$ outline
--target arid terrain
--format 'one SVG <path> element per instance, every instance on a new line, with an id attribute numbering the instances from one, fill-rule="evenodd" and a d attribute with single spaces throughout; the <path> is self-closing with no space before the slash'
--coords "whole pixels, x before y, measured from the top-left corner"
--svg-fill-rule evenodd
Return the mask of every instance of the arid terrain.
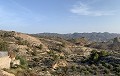
<path id="1" fill-rule="evenodd" d="M 117 34 L 116 37 L 114 37 L 114 36 L 109 39 L 110 38 L 105 38 L 105 40 L 96 41 L 98 37 L 96 37 L 96 40 L 89 39 L 85 37 L 81 36 L 74 38 L 68 37 L 66 38 L 62 36 L 61 37 L 53 36 L 43 36 L 34 34 L 34 35 L 15 32 L 16 31 L 0 31 L 0 51 L 11 51 L 15 53 L 16 59 L 19 59 L 21 65 L 19 65 L 16 67 L 12 67 L 9 69 L 5 68 L 0 70 L 0 76 L 4 76 L 5 74 L 3 73 L 9 73 L 5 75 L 12 76 L 58 76 L 120 76 L 120 40 Z M 6 63 L 8 62 L 3 61 Z"/>

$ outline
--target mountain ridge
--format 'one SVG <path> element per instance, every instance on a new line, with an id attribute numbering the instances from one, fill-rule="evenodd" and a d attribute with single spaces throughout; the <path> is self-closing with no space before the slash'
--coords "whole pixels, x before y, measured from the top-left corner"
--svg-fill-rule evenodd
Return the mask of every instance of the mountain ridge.
<path id="1" fill-rule="evenodd" d="M 110 33 L 106 32 L 102 33 L 98 32 L 100 33 L 94 32 L 90 33 L 74 33 L 66 34 L 52 33 L 44 33 L 30 34 L 34 36 L 43 37 L 43 36 L 46 37 L 59 37 L 65 39 L 71 39 L 74 38 L 72 39 L 77 38 L 84 37 L 91 41 L 106 41 L 110 39 L 112 39 L 116 37 L 120 37 L 120 34 L 118 33 Z"/>

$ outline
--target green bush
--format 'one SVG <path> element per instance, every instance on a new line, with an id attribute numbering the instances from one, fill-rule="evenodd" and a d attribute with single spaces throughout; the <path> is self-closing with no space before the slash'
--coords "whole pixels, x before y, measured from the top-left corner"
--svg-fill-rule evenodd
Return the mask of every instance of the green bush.
<path id="1" fill-rule="evenodd" d="M 3 41 L 1 42 L 0 43 L 0 51 L 7 51 L 8 49 L 8 43 Z"/>
<path id="2" fill-rule="evenodd" d="M 111 73 L 110 72 L 109 69 L 104 69 L 104 73 L 107 74 Z"/>
<path id="3" fill-rule="evenodd" d="M 92 63 L 96 63 L 98 61 L 99 57 L 99 55 L 97 51 L 96 50 L 92 50 L 94 51 L 91 51 L 91 56 L 90 54 L 89 61 Z"/>
<path id="4" fill-rule="evenodd" d="M 16 56 L 16 58 L 14 59 L 20 60 L 20 66 L 23 68 L 27 68 L 28 64 L 26 60 L 23 56 Z"/>
<path id="5" fill-rule="evenodd" d="M 113 70 L 113 67 L 110 63 L 108 66 L 108 69 Z"/>
<path id="6" fill-rule="evenodd" d="M 75 65 L 71 66 L 72 71 L 76 71 L 77 69 Z"/>
<path id="7" fill-rule="evenodd" d="M 36 49 L 32 49 L 35 50 L 31 52 L 32 57 L 33 56 L 37 56 L 37 52 Z"/>
<path id="8" fill-rule="evenodd" d="M 115 69 L 114 67 L 114 71 L 118 73 L 120 73 L 120 67 L 116 67 Z"/>
<path id="9" fill-rule="evenodd" d="M 110 55 L 109 54 L 109 53 L 103 50 L 100 52 L 100 56 L 102 57 Z"/>
<path id="10" fill-rule="evenodd" d="M 24 40 L 20 37 L 13 37 L 17 40 L 20 41 Z"/>
<path id="11" fill-rule="evenodd" d="M 18 40 L 17 43 L 20 45 L 25 45 L 29 46 L 30 45 L 28 41 L 26 40 L 22 41 L 24 40 L 20 41 L 22 40 Z"/>
<path id="12" fill-rule="evenodd" d="M 3 37 L 13 37 L 14 36 L 14 32 L 4 32 Z"/>
<path id="13" fill-rule="evenodd" d="M 35 47 L 41 50 L 43 47 L 43 45 L 41 43 L 39 46 L 37 46 Z"/>
<path id="14" fill-rule="evenodd" d="M 94 51 L 91 51 L 90 57 L 87 59 L 91 62 L 90 63 L 94 64 L 92 63 L 96 63 L 101 60 L 101 58 L 109 55 L 108 52 L 104 51 L 97 52 L 99 51 L 95 50 L 92 50 Z"/>

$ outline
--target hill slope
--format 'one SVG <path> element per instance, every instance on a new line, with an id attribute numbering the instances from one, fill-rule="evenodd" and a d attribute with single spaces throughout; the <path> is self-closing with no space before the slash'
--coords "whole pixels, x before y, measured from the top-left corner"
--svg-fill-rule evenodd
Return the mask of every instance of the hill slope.
<path id="1" fill-rule="evenodd" d="M 0 50 L 5 51 L 11 51 L 15 53 L 16 54 L 16 58 L 19 58 L 21 62 L 21 65 L 17 68 L 5 69 L 7 72 L 15 74 L 17 76 L 50 76 L 54 75 L 59 76 L 92 76 L 94 75 L 105 76 L 103 75 L 112 76 L 110 75 L 115 76 L 120 75 L 120 68 L 119 70 L 120 64 L 120 60 L 119 56 L 120 54 L 119 52 L 114 50 L 115 49 L 98 49 L 94 47 L 88 45 L 92 44 L 92 42 L 90 42 L 84 38 L 79 38 L 76 40 L 73 39 L 73 41 L 67 40 L 63 38 L 57 37 L 47 37 L 43 36 L 39 37 L 34 37 L 27 34 L 20 33 L 12 31 L 0 31 Z M 97 41 L 95 45 L 100 44 Z M 119 40 L 116 41 L 119 42 Z"/>

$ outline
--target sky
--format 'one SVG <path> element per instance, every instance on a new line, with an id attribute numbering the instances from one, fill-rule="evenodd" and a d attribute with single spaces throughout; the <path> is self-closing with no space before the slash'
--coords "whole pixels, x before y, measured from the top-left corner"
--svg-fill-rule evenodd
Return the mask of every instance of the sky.
<path id="1" fill-rule="evenodd" d="M 54 33 L 62 33 L 87 32 L 105 32 L 116 33 L 120 33 L 120 0 L 0 0 L 0 29 L 3 30 L 11 30 L 19 32 L 28 33 L 41 33 L 45 32 Z"/>

